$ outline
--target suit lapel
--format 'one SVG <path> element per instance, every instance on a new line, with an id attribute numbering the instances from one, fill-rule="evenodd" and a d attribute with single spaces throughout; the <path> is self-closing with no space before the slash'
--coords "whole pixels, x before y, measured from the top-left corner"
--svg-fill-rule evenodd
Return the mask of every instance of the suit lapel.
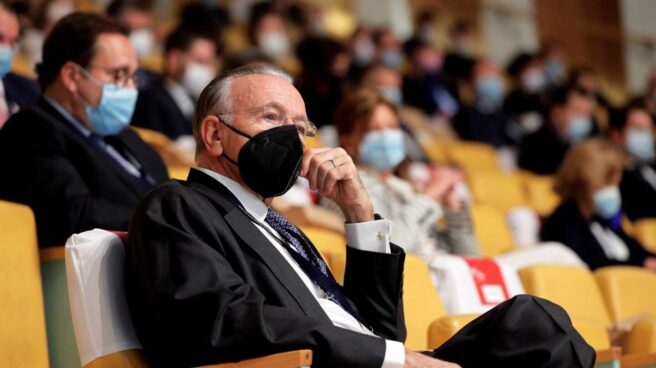
<path id="1" fill-rule="evenodd" d="M 188 180 L 193 183 L 202 184 L 194 187 L 222 207 L 229 210 L 224 219 L 246 246 L 253 250 L 285 289 L 296 302 L 306 315 L 316 317 L 320 316 L 328 320 L 327 316 L 314 297 L 287 261 L 244 213 L 241 209 L 230 202 L 224 195 L 213 188 L 220 184 L 207 175 L 197 170 L 191 169 Z"/>

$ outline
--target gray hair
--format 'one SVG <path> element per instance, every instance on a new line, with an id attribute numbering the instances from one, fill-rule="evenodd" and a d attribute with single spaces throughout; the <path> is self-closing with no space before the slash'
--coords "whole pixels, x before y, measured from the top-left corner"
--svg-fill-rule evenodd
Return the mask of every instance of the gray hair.
<path id="1" fill-rule="evenodd" d="M 193 132 L 196 143 L 196 157 L 204 148 L 204 144 L 202 139 L 200 130 L 201 124 L 205 117 L 209 115 L 217 115 L 227 113 L 232 110 L 232 102 L 231 87 L 232 83 L 235 79 L 249 75 L 258 74 L 269 75 L 279 77 L 293 83 L 293 78 L 287 73 L 273 65 L 264 63 L 251 63 L 235 69 L 215 79 L 206 86 L 199 97 L 193 122 Z"/>

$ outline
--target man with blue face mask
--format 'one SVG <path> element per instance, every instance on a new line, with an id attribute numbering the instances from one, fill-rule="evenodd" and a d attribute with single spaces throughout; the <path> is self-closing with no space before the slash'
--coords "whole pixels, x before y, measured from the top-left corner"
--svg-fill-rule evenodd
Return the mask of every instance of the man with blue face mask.
<path id="1" fill-rule="evenodd" d="M 629 219 L 633 221 L 643 218 L 656 217 L 656 157 L 654 143 L 654 122 L 645 105 L 640 101 L 633 101 L 626 107 L 613 113 L 610 119 L 610 127 L 609 138 L 613 143 L 627 152 L 629 156 L 625 167 L 620 186 L 623 210 Z"/>
<path id="2" fill-rule="evenodd" d="M 462 108 L 454 120 L 454 128 L 462 139 L 480 142 L 489 144 L 497 148 L 512 145 L 513 141 L 510 135 L 510 117 L 503 111 L 502 106 L 505 90 L 505 86 L 496 66 L 491 60 L 481 60 L 476 62 L 471 71 L 469 80 L 475 95 L 475 99 L 473 103 Z"/>
<path id="3" fill-rule="evenodd" d="M 15 113 L 21 108 L 36 101 L 38 97 L 39 93 L 36 83 L 31 80 L 10 72 L 16 45 L 20 33 L 18 17 L 12 8 L 3 1 L 0 1 L 0 129 L 4 125 L 8 118 Z"/>
<path id="4" fill-rule="evenodd" d="M 39 82 L 45 93 L 37 104 L 14 115 L 0 132 L 0 171 L 11 174 L 0 185 L 0 198 L 30 205 L 35 215 L 40 246 L 62 245 L 70 234 L 98 227 L 115 230 L 127 230 L 129 217 L 135 204 L 144 193 L 168 177 L 166 169 L 158 155 L 153 151 L 132 131 L 126 128 L 130 121 L 138 94 L 134 77 L 137 67 L 136 56 L 122 27 L 113 21 L 98 15 L 81 13 L 75 13 L 64 18 L 55 26 L 44 44 L 43 61 L 38 67 Z"/>
<path id="5" fill-rule="evenodd" d="M 542 175 L 551 175 L 557 170 L 570 146 L 587 138 L 598 134 L 599 130 L 592 118 L 594 103 L 592 96 L 574 86 L 566 86 L 551 92 L 549 106 L 545 124 L 535 132 L 524 137 L 520 147 L 519 166 L 523 169 Z"/>
<path id="6" fill-rule="evenodd" d="M 187 28 L 178 28 L 170 34 L 165 44 L 164 61 L 164 74 L 161 81 L 153 82 L 148 88 L 141 90 L 132 121 L 134 125 L 158 131 L 164 134 L 173 140 L 186 136 L 191 137 L 192 133 L 192 120 L 195 110 L 195 104 L 203 89 L 216 75 L 216 46 L 210 36 L 195 30 Z"/>

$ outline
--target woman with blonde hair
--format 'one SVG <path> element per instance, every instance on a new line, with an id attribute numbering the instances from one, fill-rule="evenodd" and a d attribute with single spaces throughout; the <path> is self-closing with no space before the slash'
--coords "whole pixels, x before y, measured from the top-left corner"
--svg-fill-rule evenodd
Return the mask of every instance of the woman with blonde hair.
<path id="1" fill-rule="evenodd" d="M 584 262 L 592 269 L 613 265 L 635 265 L 656 271 L 656 255 L 648 251 L 639 243 L 624 232 L 621 226 L 621 197 L 619 189 L 625 159 L 622 152 L 608 141 L 601 139 L 591 139 L 574 146 L 568 153 L 555 177 L 555 189 L 563 201 L 544 223 L 541 233 L 542 240 L 561 242 L 575 251 Z"/>

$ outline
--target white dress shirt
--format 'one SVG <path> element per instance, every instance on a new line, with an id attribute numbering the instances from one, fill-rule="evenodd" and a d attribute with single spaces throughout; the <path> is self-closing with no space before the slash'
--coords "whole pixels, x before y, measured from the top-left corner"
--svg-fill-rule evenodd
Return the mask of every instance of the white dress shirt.
<path id="1" fill-rule="evenodd" d="M 221 183 L 237 198 L 244 208 L 257 222 L 253 223 L 281 254 L 313 295 L 326 314 L 335 326 L 368 335 L 374 335 L 368 328 L 334 302 L 326 298 L 325 294 L 305 273 L 289 253 L 269 232 L 274 234 L 279 238 L 283 238 L 264 221 L 268 210 L 267 205 L 237 182 L 231 179 L 205 168 L 198 169 Z M 390 253 L 389 236 L 391 224 L 389 220 L 383 219 L 369 222 L 345 225 L 346 236 L 348 246 L 361 250 L 382 253 Z M 383 363 L 381 368 L 403 368 L 405 359 L 405 348 L 401 342 L 386 339 L 386 349 Z"/>

